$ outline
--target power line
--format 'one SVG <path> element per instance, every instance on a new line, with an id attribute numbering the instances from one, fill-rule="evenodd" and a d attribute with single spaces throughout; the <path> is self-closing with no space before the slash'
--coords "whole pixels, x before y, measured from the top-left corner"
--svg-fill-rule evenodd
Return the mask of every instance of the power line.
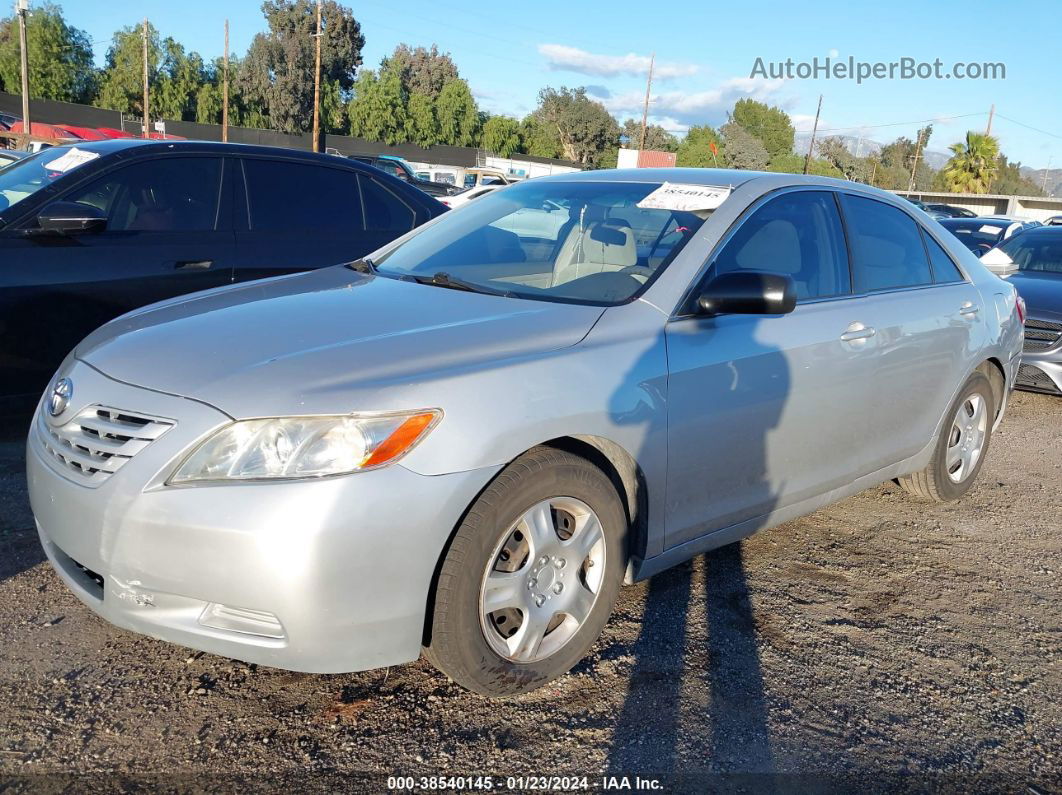
<path id="1" fill-rule="evenodd" d="M 996 115 L 999 118 L 1004 119 L 1027 129 L 1058 139 L 1062 139 L 1062 135 L 1050 132 L 1021 122 L 997 112 Z"/>

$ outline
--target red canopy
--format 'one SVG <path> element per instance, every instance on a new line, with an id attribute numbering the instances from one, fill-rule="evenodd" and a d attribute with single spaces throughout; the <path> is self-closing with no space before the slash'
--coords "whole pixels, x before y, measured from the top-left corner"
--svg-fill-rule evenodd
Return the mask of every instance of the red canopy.
<path id="1" fill-rule="evenodd" d="M 87 141 L 107 140 L 109 136 L 103 133 L 98 130 L 84 127 L 67 125 L 59 125 L 60 128 L 68 131 Z"/>
<path id="2" fill-rule="evenodd" d="M 116 138 L 133 138 L 137 136 L 125 131 L 113 128 L 103 127 L 101 128 L 97 128 L 97 131 L 107 138 L 115 139 Z"/>
<path id="3" fill-rule="evenodd" d="M 31 135 L 42 138 L 61 139 L 73 141 L 82 140 L 80 136 L 65 127 L 37 122 L 31 122 Z M 24 133 L 24 125 L 22 121 L 18 121 L 11 126 L 10 132 L 15 133 Z"/>

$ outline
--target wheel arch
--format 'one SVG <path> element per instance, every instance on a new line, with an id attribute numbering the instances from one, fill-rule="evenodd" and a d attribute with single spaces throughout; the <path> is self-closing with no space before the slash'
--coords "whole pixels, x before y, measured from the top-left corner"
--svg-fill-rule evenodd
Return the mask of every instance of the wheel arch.
<path id="1" fill-rule="evenodd" d="M 1006 378 L 1004 366 L 996 357 L 990 357 L 974 368 L 986 376 L 992 386 L 995 412 L 994 420 L 999 417 L 1004 410 L 1006 393 Z"/>

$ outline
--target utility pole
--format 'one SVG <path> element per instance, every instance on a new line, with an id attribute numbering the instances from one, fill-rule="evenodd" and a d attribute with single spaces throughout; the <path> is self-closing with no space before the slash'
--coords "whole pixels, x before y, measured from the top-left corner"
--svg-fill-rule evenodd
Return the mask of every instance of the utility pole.
<path id="1" fill-rule="evenodd" d="M 992 126 L 994 114 L 995 107 L 993 102 L 990 108 L 985 134 L 986 135 L 991 135 Z"/>
<path id="2" fill-rule="evenodd" d="M 146 139 L 150 137 L 150 124 L 149 120 L 150 116 L 149 101 L 149 77 L 148 54 L 149 50 L 148 41 L 149 30 L 147 17 L 143 19 L 142 38 L 143 90 L 143 124 L 142 137 Z"/>
<path id="3" fill-rule="evenodd" d="M 1044 172 L 1043 180 L 1041 188 L 1042 192 L 1046 193 L 1046 188 L 1048 176 L 1053 158 L 1053 156 L 1049 156 L 1047 167 Z"/>
<path id="4" fill-rule="evenodd" d="M 643 115 L 641 129 L 641 136 L 639 150 L 643 150 L 645 146 L 645 142 L 647 127 L 647 117 L 650 98 L 652 78 L 655 61 L 655 53 L 652 53 L 648 74 L 647 85 L 643 110 Z"/>
<path id="5" fill-rule="evenodd" d="M 28 46 L 26 17 L 28 13 L 28 0 L 17 0 L 16 7 L 19 23 L 21 70 L 22 113 L 23 117 L 24 146 L 28 149 L 32 130 L 31 125 L 29 102 Z"/>
<path id="6" fill-rule="evenodd" d="M 223 69 L 223 88 L 222 111 L 222 142 L 228 142 L 228 111 L 229 89 L 229 22 L 226 18 L 224 26 L 224 46 Z"/>
<path id="7" fill-rule="evenodd" d="M 317 0 L 316 32 L 315 37 L 316 44 L 314 86 L 313 133 L 312 148 L 314 152 L 319 152 L 319 126 L 320 102 L 321 45 L 322 0 Z"/>
<path id="8" fill-rule="evenodd" d="M 917 164 L 920 156 L 920 151 L 922 140 L 922 130 L 919 130 L 918 137 L 916 143 L 916 149 L 912 166 L 908 188 L 909 193 L 913 191 L 915 187 L 915 180 Z"/>
<path id="9" fill-rule="evenodd" d="M 821 111 L 823 96 L 820 94 L 811 137 L 807 154 L 804 165 L 803 174 L 807 175 L 809 171 L 810 160 L 812 156 L 817 132 L 817 128 Z"/>

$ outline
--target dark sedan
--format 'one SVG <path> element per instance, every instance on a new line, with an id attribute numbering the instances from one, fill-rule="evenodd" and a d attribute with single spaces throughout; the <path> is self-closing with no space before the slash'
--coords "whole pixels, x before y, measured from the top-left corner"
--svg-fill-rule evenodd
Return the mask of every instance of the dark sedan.
<path id="1" fill-rule="evenodd" d="M 939 219 L 939 223 L 950 232 L 965 246 L 979 257 L 993 247 L 1032 226 L 1029 222 L 1002 216 L 984 216 L 972 218 L 947 218 Z"/>
<path id="2" fill-rule="evenodd" d="M 47 150 L 0 170 L 0 411 L 18 410 L 39 394 L 64 356 L 81 338 L 101 324 L 131 309 L 178 295 L 237 282 L 332 265 L 361 257 L 446 210 L 442 204 L 401 181 L 350 160 L 276 148 L 197 142 L 157 142 L 134 139 L 87 143 Z"/>
<path id="3" fill-rule="evenodd" d="M 1019 388 L 1062 395 L 1062 227 L 1043 226 L 1026 231 L 986 253 L 981 260 L 990 270 L 1009 279 L 1026 303 L 1025 340 L 1017 384 Z"/>
<path id="4" fill-rule="evenodd" d="M 977 218 L 976 213 L 968 209 L 952 205 L 935 203 L 925 205 L 928 209 L 944 217 L 963 218 Z"/>

